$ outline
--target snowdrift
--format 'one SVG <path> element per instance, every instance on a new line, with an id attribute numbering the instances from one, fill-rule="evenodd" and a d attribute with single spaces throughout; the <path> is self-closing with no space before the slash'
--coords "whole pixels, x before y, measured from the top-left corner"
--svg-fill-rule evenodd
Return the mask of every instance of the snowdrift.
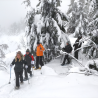
<path id="1" fill-rule="evenodd" d="M 42 75 L 57 75 L 57 74 L 52 68 L 45 66 L 43 66 L 41 70 Z"/>

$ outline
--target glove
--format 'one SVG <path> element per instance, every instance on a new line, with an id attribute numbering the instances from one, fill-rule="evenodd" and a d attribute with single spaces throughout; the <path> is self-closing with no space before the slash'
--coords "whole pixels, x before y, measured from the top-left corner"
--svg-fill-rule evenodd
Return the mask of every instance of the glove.
<path id="1" fill-rule="evenodd" d="M 25 68 L 27 69 L 28 67 L 26 64 Z"/>
<path id="2" fill-rule="evenodd" d="M 61 49 L 60 54 L 63 54 L 63 51 Z"/>
<path id="3" fill-rule="evenodd" d="M 34 61 L 31 61 L 31 65 L 34 65 Z"/>
<path id="4" fill-rule="evenodd" d="M 12 65 L 14 64 L 10 64 L 10 67 L 14 66 Z"/>

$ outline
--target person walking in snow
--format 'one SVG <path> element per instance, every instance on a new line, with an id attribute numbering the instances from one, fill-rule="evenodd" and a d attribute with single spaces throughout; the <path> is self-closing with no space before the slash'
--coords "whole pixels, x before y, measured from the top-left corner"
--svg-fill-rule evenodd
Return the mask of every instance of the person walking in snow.
<path id="1" fill-rule="evenodd" d="M 79 49 L 78 51 L 77 49 L 81 47 L 82 43 L 79 42 L 82 37 L 83 36 L 79 36 L 77 40 L 76 40 L 74 45 L 73 45 L 75 53 L 74 51 L 74 56 L 77 60 L 78 58 Z"/>
<path id="2" fill-rule="evenodd" d="M 68 43 L 70 42 L 67 42 L 65 48 L 63 48 L 64 51 L 68 53 L 71 53 L 72 52 L 72 48 L 70 44 Z M 66 53 L 65 56 L 63 63 L 60 65 L 64 66 L 65 64 L 66 59 L 67 61 L 66 65 L 67 64 L 71 63 L 70 62 L 70 59 L 68 55 Z"/>
<path id="3" fill-rule="evenodd" d="M 37 43 L 36 56 L 36 69 L 34 70 L 41 69 L 39 66 L 40 63 L 41 67 L 45 65 L 44 64 L 42 60 L 43 58 L 43 51 L 45 50 L 42 44 L 38 41 Z"/>
<path id="4" fill-rule="evenodd" d="M 26 52 L 25 56 L 24 54 L 24 59 L 27 63 L 28 64 L 24 66 L 25 76 L 24 80 L 28 80 L 28 74 L 26 73 L 29 73 L 32 78 L 32 73 L 31 69 L 34 65 L 34 58 L 31 54 L 29 49 L 27 49 Z"/>
<path id="5" fill-rule="evenodd" d="M 14 65 L 15 65 L 14 70 L 16 78 L 16 85 L 15 89 L 19 89 L 20 86 L 19 81 L 19 77 L 21 82 L 23 85 L 23 65 L 25 64 L 26 65 L 27 63 L 24 59 L 23 61 L 23 56 L 21 52 L 22 51 L 18 51 L 15 58 L 10 65 L 12 67 Z"/>

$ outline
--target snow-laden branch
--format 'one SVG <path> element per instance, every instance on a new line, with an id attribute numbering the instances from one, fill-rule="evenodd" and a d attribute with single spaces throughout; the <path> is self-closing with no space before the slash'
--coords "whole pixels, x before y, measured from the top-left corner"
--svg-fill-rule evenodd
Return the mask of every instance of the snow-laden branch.
<path id="1" fill-rule="evenodd" d="M 92 42 L 93 43 L 95 47 L 93 47 L 97 50 L 98 50 L 97 47 L 96 43 L 89 38 L 91 37 L 84 39 L 83 38 L 80 42 L 76 42 L 76 43 L 80 43 L 79 44 L 85 41 L 89 41 L 88 40 Z M 87 46 L 85 46 L 81 48 L 78 48 L 78 49 L 73 52 L 75 52 L 81 49 L 86 47 L 90 47 L 91 45 Z"/>
<path id="2" fill-rule="evenodd" d="M 88 41 L 91 41 L 95 46 L 96 50 L 98 50 L 97 47 L 96 43 L 90 39 L 90 37 L 89 37 L 86 39 L 82 40 L 82 42 L 90 40 Z M 81 42 L 81 41 L 80 40 L 80 42 Z"/>
<path id="3" fill-rule="evenodd" d="M 87 39 L 92 42 L 95 46 L 94 48 L 97 50 L 98 50 L 96 43 L 90 39 Z"/>
<path id="4" fill-rule="evenodd" d="M 79 50 L 80 50 L 84 48 L 91 47 L 91 45 L 87 45 L 87 46 L 82 47 L 75 50 L 74 53 Z"/>
<path id="5" fill-rule="evenodd" d="M 9 48 L 8 47 L 8 45 L 4 44 L 2 44 L 1 46 L 0 44 L 0 48 L 5 49 Z"/>
<path id="6" fill-rule="evenodd" d="M 95 65 L 95 61 L 92 56 L 88 53 L 87 55 L 86 53 L 86 55 L 91 57 Z"/>
<path id="7" fill-rule="evenodd" d="M 0 65 L 0 67 L 2 67 L 6 70 L 8 69 L 4 66 Z"/>

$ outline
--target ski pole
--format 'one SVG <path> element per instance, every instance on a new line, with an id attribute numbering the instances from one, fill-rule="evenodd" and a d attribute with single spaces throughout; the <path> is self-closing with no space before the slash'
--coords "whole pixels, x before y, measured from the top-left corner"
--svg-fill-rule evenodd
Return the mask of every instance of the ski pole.
<path id="1" fill-rule="evenodd" d="M 34 71 L 32 66 L 33 77 L 34 75 Z"/>
<path id="2" fill-rule="evenodd" d="M 10 69 L 10 75 L 9 84 L 11 84 L 11 66 Z"/>
<path id="3" fill-rule="evenodd" d="M 30 84 L 29 79 L 28 77 L 28 84 Z M 27 72 L 27 74 L 28 74 L 28 73 Z"/>

